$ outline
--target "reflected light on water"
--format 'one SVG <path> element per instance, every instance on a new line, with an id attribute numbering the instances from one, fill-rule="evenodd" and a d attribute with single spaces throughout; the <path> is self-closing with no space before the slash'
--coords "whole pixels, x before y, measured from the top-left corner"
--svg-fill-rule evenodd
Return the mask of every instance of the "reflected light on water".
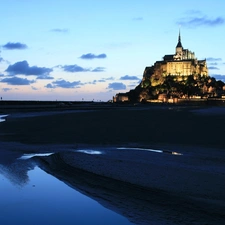
<path id="1" fill-rule="evenodd" d="M 35 154 L 25 154 L 19 158 L 17 159 L 27 159 L 31 158 L 35 156 L 48 156 L 54 153 L 37 153 Z"/>
<path id="2" fill-rule="evenodd" d="M 164 151 L 160 150 L 149 149 L 143 148 L 132 148 L 120 147 L 116 149 L 123 150 L 137 150 L 148 151 L 160 153 L 164 153 L 162 152 Z"/>
<path id="3" fill-rule="evenodd" d="M 104 207 L 94 200 L 84 195 L 52 176 L 46 173 L 36 166 L 34 169 L 28 172 L 29 178 L 29 182 L 24 186 L 19 188 L 11 183 L 0 174 L 0 179 L 1 183 L 0 188 L 0 223 L 3 224 L 13 225 L 18 224 L 30 224 L 34 225 L 45 224 L 49 224 L 60 225 L 65 224 L 70 225 L 77 224 L 90 225 L 88 224 L 109 225 L 113 225 L 118 224 L 129 225 L 133 224 L 126 218 Z"/>
<path id="4" fill-rule="evenodd" d="M 172 155 L 184 155 L 182 153 L 174 152 L 172 152 Z"/>
<path id="5" fill-rule="evenodd" d="M 0 115 L 0 122 L 4 122 L 6 120 L 4 118 L 8 116 L 9 115 Z"/>
<path id="6" fill-rule="evenodd" d="M 123 150 L 136 150 L 147 151 L 159 153 L 165 153 L 175 155 L 183 155 L 183 154 L 178 152 L 165 150 L 157 150 L 153 149 L 141 148 L 132 148 L 120 147 L 116 149 Z"/>
<path id="7" fill-rule="evenodd" d="M 89 154 L 104 154 L 100 151 L 94 150 L 77 150 L 77 152 L 79 152 Z"/>

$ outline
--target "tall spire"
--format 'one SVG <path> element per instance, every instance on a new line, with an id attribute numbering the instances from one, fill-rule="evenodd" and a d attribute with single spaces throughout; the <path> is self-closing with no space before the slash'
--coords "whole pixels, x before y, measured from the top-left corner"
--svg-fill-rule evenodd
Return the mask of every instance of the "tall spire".
<path id="1" fill-rule="evenodd" d="M 181 40 L 180 33 L 180 28 L 179 31 L 178 42 L 182 41 Z"/>
<path id="2" fill-rule="evenodd" d="M 181 42 L 180 29 L 179 30 L 178 43 L 176 47 L 176 48 L 180 47 L 183 48 Z"/>

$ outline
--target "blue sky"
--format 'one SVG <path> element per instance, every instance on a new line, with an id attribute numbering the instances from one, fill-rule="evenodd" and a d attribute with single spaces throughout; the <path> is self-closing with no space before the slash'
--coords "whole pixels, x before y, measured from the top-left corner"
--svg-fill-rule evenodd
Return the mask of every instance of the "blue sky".
<path id="1" fill-rule="evenodd" d="M 195 52 L 197 59 L 207 59 L 208 66 L 210 75 L 225 81 L 225 58 L 224 54 L 225 38 L 225 0 L 194 1 L 196 0 L 182 1 L 174 0 L 170 1 L 136 0 L 37 0 L 0 0 L 1 9 L 0 32 L 0 96 L 6 100 L 66 100 L 70 101 L 81 100 L 107 101 L 113 97 L 116 93 L 128 91 L 140 83 L 145 67 L 153 65 L 155 61 L 160 60 L 166 54 L 174 54 L 180 27 L 181 33 L 181 39 L 183 47 Z"/>

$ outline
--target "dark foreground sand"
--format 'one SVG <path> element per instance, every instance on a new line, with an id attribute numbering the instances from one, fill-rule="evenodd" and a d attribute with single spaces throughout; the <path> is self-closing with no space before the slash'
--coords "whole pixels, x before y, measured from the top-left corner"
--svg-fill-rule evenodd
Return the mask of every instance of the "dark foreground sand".
<path id="1" fill-rule="evenodd" d="M 182 107 L 172 107 L 167 106 L 163 107 L 135 107 L 116 109 L 97 110 L 75 111 L 68 111 L 64 113 L 51 114 L 29 117 L 27 116 L 34 113 L 22 114 L 10 114 L 6 122 L 0 123 L 0 140 L 3 141 L 17 142 L 29 144 L 72 144 L 76 145 L 80 144 L 101 145 L 135 144 L 139 145 L 164 145 L 187 146 L 193 146 L 219 148 L 223 149 L 225 145 L 224 130 L 225 132 L 225 113 L 210 114 L 204 113 L 193 113 L 193 108 L 190 109 Z M 20 117 L 25 114 L 26 117 Z"/>
<path id="2" fill-rule="evenodd" d="M 85 177 L 95 177 L 95 183 L 88 185 L 82 183 L 80 189 L 92 196 L 105 199 L 109 207 L 120 209 L 126 215 L 130 206 L 124 204 L 124 199 L 119 205 L 118 201 L 114 202 L 105 196 L 104 190 L 98 191 L 99 186 L 106 185 L 101 179 L 109 179 L 106 183 L 113 180 L 113 185 L 124 186 L 119 182 L 126 182 L 125 186 L 131 188 L 137 195 L 138 191 L 145 194 L 137 196 L 139 208 L 145 195 L 149 195 L 146 205 L 148 209 L 156 207 L 159 213 L 161 208 L 164 218 L 161 224 L 223 224 L 225 216 L 224 210 L 225 206 L 225 153 L 224 149 L 225 143 L 224 133 L 225 129 L 225 116 L 222 108 L 214 108 L 200 113 L 192 109 L 179 107 L 166 107 L 113 109 L 55 114 L 46 116 L 24 117 L 9 116 L 8 120 L 0 125 L 1 150 L 0 151 L 1 163 L 9 163 L 12 158 L 24 153 L 39 152 L 60 152 L 49 157 L 41 157 L 37 160 L 46 171 L 53 174 L 76 189 L 81 184 L 74 177 L 74 170 L 78 170 L 77 174 L 82 174 L 81 179 Z M 124 147 L 162 149 L 167 153 L 160 153 L 138 150 L 120 150 L 115 147 Z M 132 214 L 127 217 L 135 216 L 134 222 L 141 221 L 140 217 L 147 217 L 148 211 L 143 214 L 135 215 L 135 200 L 130 202 Z M 83 148 L 99 150 L 104 154 L 92 155 L 76 151 Z M 177 152 L 182 154 L 173 156 L 172 152 Z M 145 219 L 142 224 L 148 224 L 149 220 Z M 149 208 L 151 198 L 154 204 Z M 84 175 L 87 171 L 88 175 Z"/>
<path id="3" fill-rule="evenodd" d="M 202 154 L 194 154 L 174 155 L 166 153 L 165 154 L 131 149 L 127 150 L 98 148 L 103 154 L 93 155 L 87 154 L 77 151 L 63 152 L 57 153 L 47 157 L 36 157 L 39 166 L 44 170 L 66 183 L 71 187 L 78 190 L 96 200 L 101 204 L 125 216 L 134 223 L 143 225 L 152 224 L 223 224 L 225 215 L 224 211 L 225 203 L 225 198 L 224 191 L 225 183 L 224 162 L 220 162 L 220 157 L 205 158 Z"/>

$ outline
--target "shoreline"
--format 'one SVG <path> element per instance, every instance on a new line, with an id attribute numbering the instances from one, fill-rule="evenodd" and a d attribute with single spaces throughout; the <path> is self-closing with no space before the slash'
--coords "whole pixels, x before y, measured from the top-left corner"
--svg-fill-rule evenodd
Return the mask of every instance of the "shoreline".
<path id="1" fill-rule="evenodd" d="M 206 171 L 202 171 L 198 169 L 194 171 L 189 168 L 184 168 L 173 160 L 172 165 L 170 160 L 172 156 L 149 152 L 131 151 L 112 150 L 105 150 L 103 154 L 91 155 L 79 152 L 63 152 L 44 157 L 36 157 L 32 159 L 45 171 L 51 174 L 78 191 L 94 199 L 104 206 L 125 216 L 136 224 L 148 224 L 153 221 L 158 224 L 160 220 L 170 224 L 188 224 L 192 224 L 193 220 L 197 224 L 220 224 L 224 217 L 224 195 L 219 195 L 223 189 L 224 180 L 215 192 L 211 184 L 206 189 L 203 181 L 211 178 L 218 182 L 220 177 L 207 173 L 207 176 L 198 178 L 199 172 L 203 175 Z M 188 181 L 188 177 L 181 176 L 187 174 L 193 176 L 191 181 L 181 184 L 184 180 Z M 164 155 L 171 166 L 161 164 L 166 161 L 165 160 Z M 181 185 L 186 187 L 183 189 L 179 189 Z M 195 179 L 195 183 L 191 182 Z M 179 183 L 179 187 L 175 186 Z"/>
<path id="2" fill-rule="evenodd" d="M 198 224 L 220 224 L 224 217 L 225 197 L 224 191 L 225 181 L 225 169 L 224 164 L 225 160 L 221 162 L 221 156 L 207 157 L 205 155 L 185 153 L 182 156 L 176 155 L 136 150 L 106 149 L 102 148 L 102 154 L 88 154 L 84 152 L 76 151 L 66 151 L 42 157 L 34 157 L 33 160 L 44 170 L 66 183 L 73 188 L 96 200 L 107 207 L 119 212 L 138 224 L 147 224 L 154 218 L 156 222 L 161 219 L 176 225 L 178 220 L 180 220 L 179 224 L 190 224 L 194 221 Z M 154 212 L 154 216 L 148 212 Z M 223 151 L 223 160 L 225 155 Z M 139 222 L 143 220 L 143 223 Z"/>
<path id="3" fill-rule="evenodd" d="M 164 107 L 144 107 L 118 108 L 91 110 L 82 110 L 40 111 L 21 113 L 23 112 L 12 113 L 5 117 L 6 121 L 0 123 L 0 137 L 1 147 L 9 150 L 22 153 L 51 151 L 52 152 L 60 151 L 65 148 L 62 146 L 69 146 L 75 149 L 80 148 L 92 147 L 96 148 L 100 147 L 121 147 L 150 148 L 168 151 L 173 151 L 178 152 L 183 149 L 189 151 L 188 149 L 195 149 L 195 151 L 212 152 L 216 149 L 222 152 L 225 148 L 225 139 L 222 137 L 225 130 L 225 107 Z"/>
<path id="4" fill-rule="evenodd" d="M 22 154 L 45 153 L 54 153 L 49 156 L 36 156 L 30 159 L 39 162 L 41 167 L 69 185 L 87 192 L 91 195 L 96 196 L 92 185 L 97 185 L 100 189 L 98 193 L 100 203 L 106 196 L 110 196 L 106 204 L 115 209 L 125 211 L 129 209 L 135 214 L 136 199 L 142 205 L 145 196 L 137 193 L 144 188 L 146 195 L 149 191 L 152 197 L 145 202 L 147 209 L 153 209 L 155 203 L 159 211 L 163 209 L 164 216 L 169 218 L 174 213 L 175 221 L 179 216 L 179 212 L 186 218 L 191 220 L 188 210 L 194 213 L 195 221 L 207 221 L 207 219 L 200 219 L 199 214 L 204 218 L 208 218 L 209 224 L 214 224 L 219 221 L 225 216 L 223 210 L 225 206 L 225 195 L 223 190 L 225 186 L 225 154 L 224 147 L 225 141 L 223 137 L 225 129 L 225 117 L 224 112 L 215 114 L 196 111 L 192 112 L 193 108 L 167 107 L 160 107 L 144 109 L 120 109 L 67 112 L 38 114 L 28 117 L 9 116 L 6 122 L 0 123 L 0 164 L 7 166 L 12 165 Z M 104 188 L 109 182 L 113 182 L 107 187 L 110 189 L 124 183 L 126 192 L 131 189 L 136 195 L 130 203 L 131 207 L 119 203 L 121 196 L 125 198 L 122 190 L 118 189 L 121 194 L 113 205 L 112 200 L 117 193 L 117 188 L 114 194 L 110 190 L 105 196 Z M 97 150 L 103 154 L 89 154 L 77 151 L 82 150 Z M 165 153 L 152 152 L 134 148 L 164 150 Z M 92 176 L 94 184 L 83 184 L 84 174 L 87 183 Z M 181 153 L 181 155 L 166 154 L 168 151 Z M 149 210 L 140 215 L 148 218 Z M 74 177 L 73 171 L 78 171 L 78 177 Z M 185 205 L 177 209 L 177 203 Z M 154 205 L 150 200 L 155 196 Z M 127 147 L 127 149 L 116 149 L 120 147 Z M 171 207 L 169 211 L 166 207 Z M 211 108 L 212 112 L 216 110 Z"/>

